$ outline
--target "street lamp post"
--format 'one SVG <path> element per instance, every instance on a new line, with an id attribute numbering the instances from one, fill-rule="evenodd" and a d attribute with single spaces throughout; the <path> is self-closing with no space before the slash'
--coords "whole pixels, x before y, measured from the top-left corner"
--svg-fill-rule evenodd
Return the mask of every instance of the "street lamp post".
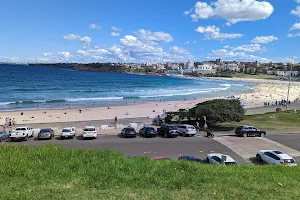
<path id="1" fill-rule="evenodd" d="M 293 65 L 293 56 L 291 59 L 291 65 L 289 73 L 289 81 L 287 95 L 286 108 L 286 112 L 288 109 L 289 95 L 290 91 L 291 77 L 292 76 L 291 73 Z"/>

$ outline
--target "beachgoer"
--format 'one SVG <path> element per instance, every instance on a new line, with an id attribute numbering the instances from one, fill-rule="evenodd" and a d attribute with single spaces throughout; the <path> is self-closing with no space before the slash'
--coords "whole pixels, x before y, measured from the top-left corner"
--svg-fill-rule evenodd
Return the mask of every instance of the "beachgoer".
<path id="1" fill-rule="evenodd" d="M 196 130 L 199 131 L 200 130 L 200 126 L 198 120 L 196 123 Z"/>

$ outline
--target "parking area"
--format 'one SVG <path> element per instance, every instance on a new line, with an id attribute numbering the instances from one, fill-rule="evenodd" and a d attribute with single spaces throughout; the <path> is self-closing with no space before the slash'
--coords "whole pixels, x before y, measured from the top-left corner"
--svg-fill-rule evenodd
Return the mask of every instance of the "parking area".
<path id="1" fill-rule="evenodd" d="M 49 144 L 61 145 L 65 147 L 80 148 L 108 148 L 119 151 L 127 155 L 146 155 L 150 157 L 159 156 L 164 156 L 173 158 L 177 158 L 183 155 L 189 155 L 198 157 L 205 160 L 207 154 L 212 153 L 221 153 L 229 155 L 233 158 L 240 164 L 247 164 L 247 161 L 228 148 L 222 144 L 212 139 L 201 136 L 189 137 L 165 138 L 160 137 L 152 138 L 145 138 L 141 137 L 131 138 L 121 138 L 115 135 L 99 135 L 97 139 L 93 140 L 82 140 L 80 135 L 73 139 L 69 139 L 61 140 L 60 137 L 53 138 L 52 140 L 38 140 L 35 138 L 29 138 L 29 140 L 24 142 L 14 142 L 6 141 L 1 144 L 18 145 L 20 144 L 25 145 L 29 145 L 36 146 L 40 145 Z"/>
<path id="2" fill-rule="evenodd" d="M 296 138 L 292 137 L 288 139 L 284 139 L 288 137 L 289 136 L 283 135 L 280 136 L 276 135 L 268 135 L 268 138 L 255 137 L 251 137 L 243 138 L 245 137 L 227 136 L 217 137 L 213 139 L 224 145 L 246 160 L 250 162 L 256 163 L 256 159 L 255 157 L 257 150 L 277 150 L 282 151 L 291 156 L 294 157 L 297 162 L 300 162 L 300 152 L 296 149 L 293 148 L 293 147 L 295 143 L 291 142 L 287 142 Z M 298 142 L 300 139 L 300 137 L 298 137 Z M 275 141 L 276 138 L 279 142 Z M 285 146 L 283 141 L 287 141 L 285 142 Z M 299 146 L 298 149 L 300 149 Z"/>

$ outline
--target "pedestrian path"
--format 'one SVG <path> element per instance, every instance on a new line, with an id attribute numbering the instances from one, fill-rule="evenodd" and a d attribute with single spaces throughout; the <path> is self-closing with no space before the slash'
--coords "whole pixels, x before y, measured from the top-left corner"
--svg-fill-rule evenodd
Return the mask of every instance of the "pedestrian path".
<path id="1" fill-rule="evenodd" d="M 216 137 L 213 139 L 224 145 L 243 158 L 248 161 L 252 158 L 256 156 L 257 149 L 258 150 L 277 150 L 282 151 L 293 157 L 297 157 L 300 156 L 300 152 L 296 150 L 279 143 L 271 140 L 267 138 L 254 137 L 250 137 L 244 138 L 245 137 L 228 136 L 225 136 L 221 137 Z"/>

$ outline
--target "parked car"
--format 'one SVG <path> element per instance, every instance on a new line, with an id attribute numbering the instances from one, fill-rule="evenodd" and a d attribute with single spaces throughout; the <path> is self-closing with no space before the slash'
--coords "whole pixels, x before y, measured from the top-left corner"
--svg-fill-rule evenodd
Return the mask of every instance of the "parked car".
<path id="1" fill-rule="evenodd" d="M 66 127 L 62 129 L 61 135 L 61 139 L 67 138 L 71 138 L 75 137 L 76 133 L 76 128 L 74 127 Z"/>
<path id="2" fill-rule="evenodd" d="M 170 158 L 163 156 L 156 156 L 152 158 L 155 160 L 170 160 Z"/>
<path id="3" fill-rule="evenodd" d="M 50 128 L 42 128 L 38 134 L 37 140 L 38 138 L 38 140 L 41 139 L 52 139 L 54 136 L 54 130 Z"/>
<path id="4" fill-rule="evenodd" d="M 243 126 L 240 126 L 236 129 L 235 134 L 238 136 L 246 137 L 251 136 L 257 136 L 262 137 L 266 136 L 266 132 L 262 130 L 260 130 L 256 128 L 253 126 L 245 125 L 241 125 Z"/>
<path id="5" fill-rule="evenodd" d="M 237 165 L 236 161 L 231 157 L 229 155 L 225 155 L 220 153 L 210 153 L 212 154 L 207 154 L 207 158 L 206 159 L 207 163 L 211 164 L 220 165 Z"/>
<path id="6" fill-rule="evenodd" d="M 121 136 L 125 138 L 127 137 L 131 137 L 135 138 L 137 135 L 137 134 L 134 128 L 130 127 L 125 127 L 127 128 L 123 128 L 121 132 Z"/>
<path id="7" fill-rule="evenodd" d="M 183 160 L 195 162 L 202 163 L 202 160 L 200 158 L 192 156 L 181 156 L 177 159 L 179 160 Z"/>
<path id="8" fill-rule="evenodd" d="M 177 137 L 179 133 L 177 127 L 175 125 L 171 125 L 165 124 L 163 125 L 159 128 L 157 130 L 157 134 L 160 135 L 164 136 L 166 138 L 171 137 L 175 138 Z"/>
<path id="9" fill-rule="evenodd" d="M 269 164 L 281 165 L 290 166 L 295 166 L 297 165 L 295 160 L 290 156 L 286 154 L 283 152 L 276 150 L 258 150 L 256 156 L 256 157 L 259 162 L 263 162 Z"/>
<path id="10" fill-rule="evenodd" d="M 96 127 L 94 126 L 86 126 L 83 130 L 82 139 L 90 138 L 97 139 L 97 134 Z"/>
<path id="11" fill-rule="evenodd" d="M 9 138 L 9 136 L 10 138 L 9 133 L 2 131 L 0 131 L 0 142 L 1 142 Z"/>
<path id="12" fill-rule="evenodd" d="M 179 135 L 184 136 L 184 137 L 187 136 L 192 136 L 196 135 L 196 129 L 193 125 L 183 124 L 182 125 L 178 125 L 178 129 Z"/>
<path id="13" fill-rule="evenodd" d="M 144 127 L 139 130 L 139 134 L 140 136 L 149 137 L 156 137 L 156 130 L 152 127 Z"/>
<path id="14" fill-rule="evenodd" d="M 34 132 L 32 127 L 28 127 L 24 126 L 25 127 L 18 127 L 13 131 L 10 133 L 10 138 L 12 141 L 17 140 L 17 139 L 26 141 L 29 137 L 33 137 Z"/>

